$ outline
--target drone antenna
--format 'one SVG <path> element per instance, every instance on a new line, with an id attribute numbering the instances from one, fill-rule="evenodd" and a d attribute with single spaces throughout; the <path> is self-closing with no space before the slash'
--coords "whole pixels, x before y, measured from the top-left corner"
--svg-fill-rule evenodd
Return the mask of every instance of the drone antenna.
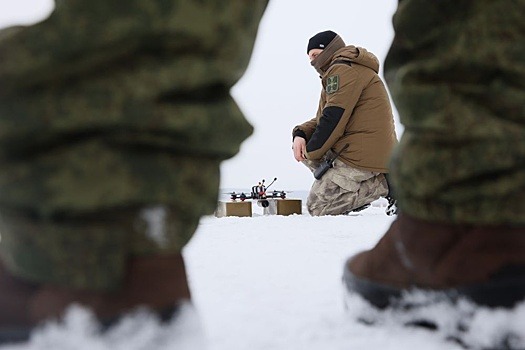
<path id="1" fill-rule="evenodd" d="M 267 186 L 266 185 L 267 190 L 277 179 L 276 176 L 271 183 Z"/>

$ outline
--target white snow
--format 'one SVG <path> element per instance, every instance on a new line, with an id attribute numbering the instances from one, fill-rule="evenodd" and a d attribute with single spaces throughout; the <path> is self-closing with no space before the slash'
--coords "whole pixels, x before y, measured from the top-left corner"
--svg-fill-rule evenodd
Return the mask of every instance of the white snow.
<path id="1" fill-rule="evenodd" d="M 251 218 L 226 218 L 204 217 L 193 239 L 184 250 L 194 305 L 183 305 L 179 317 L 167 325 L 161 327 L 155 317 L 140 309 L 110 332 L 100 336 L 90 311 L 72 306 L 63 322 L 47 324 L 35 332 L 29 344 L 21 346 L 4 346 L 1 350 L 205 350 L 324 350 L 355 349 L 406 350 L 461 349 L 459 345 L 445 339 L 457 335 L 456 324 L 467 323 L 471 326 L 461 336 L 475 349 L 485 347 L 493 348 L 506 329 L 520 335 L 522 339 L 509 339 L 509 347 L 515 349 L 525 348 L 525 302 L 510 311 L 475 308 L 466 302 L 454 307 L 441 303 L 405 315 L 390 311 L 379 313 L 356 296 L 345 296 L 341 280 L 344 261 L 356 252 L 372 247 L 387 229 L 393 219 L 384 214 L 385 201 L 377 201 L 374 206 L 356 215 L 314 218 L 306 214 L 286 217 L 261 215 L 262 208 L 254 206 L 255 215 Z M 242 146 L 246 150 L 223 167 L 223 179 L 235 184 L 250 178 L 246 172 L 259 173 L 277 168 L 289 177 L 288 181 L 297 185 L 299 176 L 308 181 L 308 174 L 302 175 L 289 167 L 302 165 L 291 162 L 291 154 L 282 153 L 289 131 L 296 122 L 302 122 L 310 107 L 305 101 L 317 102 L 316 76 L 307 63 L 304 48 L 305 39 L 312 33 L 339 23 L 342 27 L 334 28 L 350 42 L 359 43 L 375 52 L 380 58 L 385 56 L 393 32 L 390 26 L 390 17 L 398 2 L 360 2 L 357 11 L 355 3 L 336 3 L 345 21 L 318 15 L 317 4 L 303 2 L 301 17 L 294 16 L 297 2 L 290 1 L 273 1 L 263 21 L 252 61 L 246 75 L 233 91 L 251 122 L 256 125 L 256 134 Z M 46 17 L 53 8 L 52 0 L 0 1 L 0 27 L 16 24 L 29 24 Z M 402 323 L 418 317 L 418 313 L 431 317 L 440 327 L 440 331 L 432 332 L 419 328 L 404 327 Z M 151 236 L 163 244 L 162 211 L 144 212 L 150 222 Z M 275 78 L 283 75 L 274 67 L 284 67 L 297 88 L 284 94 L 275 87 Z M 292 65 L 267 64 L 273 58 L 288 57 Z M 260 159 L 272 153 L 272 163 L 250 164 L 251 159 Z M 274 38 L 286 26 L 288 39 L 276 44 Z M 271 119 L 282 121 L 285 115 L 289 124 L 278 131 Z M 367 326 L 358 318 L 375 322 L 375 326 Z M 284 98 L 286 103 L 268 103 Z M 282 112 L 287 105 L 293 113 Z M 352 11 L 344 10 L 342 6 L 352 7 Z M 271 75 L 265 67 L 273 67 Z M 268 134 L 273 136 L 272 142 L 268 142 Z M 307 112 L 297 113 L 299 107 Z"/>
<path id="2" fill-rule="evenodd" d="M 139 311 L 110 333 L 103 336 L 96 336 L 96 328 L 89 312 L 78 307 L 71 309 L 64 323 L 50 324 L 35 333 L 29 345 L 5 347 L 1 349 L 18 350 L 68 349 L 93 350 L 183 349 L 188 350 L 329 350 L 357 349 L 406 350 L 461 349 L 461 345 L 445 339 L 459 334 L 455 326 L 459 323 L 469 324 L 470 328 L 464 331 L 462 337 L 475 349 L 485 347 L 493 348 L 506 330 L 511 330 L 523 338 L 508 340 L 514 349 L 525 348 L 525 302 L 510 311 L 476 308 L 466 302 L 453 306 L 441 303 L 401 315 L 393 311 L 378 312 L 358 297 L 345 295 L 341 280 L 344 261 L 356 252 L 372 247 L 387 229 L 394 218 L 384 215 L 386 201 L 380 200 L 366 210 L 350 216 L 312 217 L 307 214 L 287 216 L 264 216 L 260 207 L 253 205 L 254 217 L 204 217 L 195 235 L 184 251 L 193 298 L 193 306 L 185 305 L 179 317 L 169 325 L 161 327 L 152 316 Z M 439 331 L 403 326 L 405 322 L 416 319 L 421 315 L 432 318 L 440 327 Z M 369 326 L 357 319 L 376 322 L 374 326 Z M 304 199 L 303 193 L 291 193 L 289 197 L 300 195 Z"/>

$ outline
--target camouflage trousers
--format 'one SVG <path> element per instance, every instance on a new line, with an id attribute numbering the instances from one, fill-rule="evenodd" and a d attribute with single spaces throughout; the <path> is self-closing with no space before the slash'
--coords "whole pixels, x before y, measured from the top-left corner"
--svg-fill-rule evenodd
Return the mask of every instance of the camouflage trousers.
<path id="1" fill-rule="evenodd" d="M 459 1 L 401 0 L 393 21 L 396 34 L 385 62 L 385 77 L 405 129 L 390 166 L 392 179 L 400 210 L 422 219 L 452 223 L 525 225 L 525 27 L 523 20 L 525 1 L 495 1 L 489 0 Z"/>
<path id="2" fill-rule="evenodd" d="M 230 89 L 242 76 L 249 62 L 260 20 L 268 0 L 245 1 L 137 0 L 60 0 L 49 18 L 33 25 L 5 28 L 0 34 L 0 260 L 10 273 L 33 283 L 51 283 L 83 289 L 116 290 L 126 276 L 127 259 L 139 255 L 179 254 L 194 232 L 202 215 L 213 213 L 217 203 L 220 162 L 237 154 L 241 144 L 254 130 L 230 95 Z"/>
<path id="3" fill-rule="evenodd" d="M 76 288 L 95 290 L 116 290 L 125 276 L 127 259 L 131 256 L 178 254 L 190 239 L 197 228 L 201 216 L 213 213 L 217 203 L 220 162 L 203 159 L 179 158 L 173 158 L 172 164 L 178 169 L 173 168 L 171 181 L 166 177 L 164 182 L 171 182 L 170 191 L 178 199 L 166 200 L 159 198 L 157 203 L 147 205 L 135 204 L 111 208 L 103 208 L 89 212 L 65 213 L 48 216 L 43 216 L 33 211 L 6 207 L 0 207 L 0 232 L 1 238 L 0 251 L 3 263 L 11 272 L 19 277 L 32 281 L 44 281 L 48 283 L 64 284 Z"/>
<path id="4" fill-rule="evenodd" d="M 333 215 L 337 215 L 346 214 L 357 208 L 370 203 L 388 194 L 388 186 L 385 176 L 381 173 L 377 173 L 359 169 L 350 166 L 336 158 L 332 167 L 325 173 L 321 179 L 315 180 L 311 188 L 308 196 L 306 205 L 309 212 L 312 216 Z M 319 161 L 306 160 L 302 162 L 313 172 L 320 165 Z"/>

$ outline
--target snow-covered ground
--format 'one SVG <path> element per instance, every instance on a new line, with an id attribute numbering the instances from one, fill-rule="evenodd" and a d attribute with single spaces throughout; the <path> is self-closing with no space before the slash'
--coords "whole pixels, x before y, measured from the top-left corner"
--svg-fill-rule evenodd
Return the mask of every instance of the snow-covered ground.
<path id="1" fill-rule="evenodd" d="M 178 319 L 171 325 L 160 327 L 153 318 L 140 313 L 129 319 L 117 329 L 103 337 L 97 337 L 89 313 L 81 309 L 72 309 L 65 323 L 50 325 L 35 333 L 30 345 L 6 348 L 21 350 L 65 349 L 94 350 L 152 350 L 156 349 L 213 350 L 328 350 L 358 349 L 405 350 L 461 349 L 461 345 L 445 339 L 456 334 L 456 324 L 471 325 L 462 336 L 475 349 L 484 347 L 495 348 L 505 329 L 521 335 L 522 339 L 510 339 L 511 349 L 525 349 L 525 304 L 520 305 L 512 311 L 477 309 L 466 303 L 454 307 L 439 304 L 410 314 L 400 315 L 390 311 L 378 314 L 357 296 L 344 296 L 341 280 L 343 265 L 346 258 L 361 250 L 371 248 L 394 219 L 383 214 L 387 202 L 379 199 L 372 207 L 351 216 L 312 217 L 307 214 L 288 216 L 263 216 L 261 208 L 254 205 L 254 216 L 250 218 L 228 217 L 204 217 L 196 234 L 184 251 L 193 297 L 193 307 L 186 306 Z M 440 331 L 432 332 L 424 329 L 402 326 L 405 320 L 418 318 L 417 312 L 430 317 L 440 325 Z M 359 318 L 375 321 L 376 325 L 367 327 Z M 302 193 L 296 192 L 289 196 L 299 195 L 304 200 Z"/>

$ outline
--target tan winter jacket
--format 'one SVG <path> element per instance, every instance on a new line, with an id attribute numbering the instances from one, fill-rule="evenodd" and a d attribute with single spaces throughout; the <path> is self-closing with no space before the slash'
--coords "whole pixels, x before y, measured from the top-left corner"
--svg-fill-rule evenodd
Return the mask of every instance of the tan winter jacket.
<path id="1" fill-rule="evenodd" d="M 340 159 L 351 166 L 370 171 L 388 173 L 388 162 L 393 148 L 397 142 L 391 106 L 385 86 L 378 75 L 379 63 L 375 55 L 360 47 L 347 46 L 336 51 L 330 64 L 321 78 L 323 88 L 316 117 L 294 128 L 293 137 L 299 136 L 305 138 L 307 142 L 306 148 L 307 152 L 306 157 L 313 160 L 320 159 L 330 149 L 336 152 L 340 151 L 347 142 L 350 146 L 341 154 Z"/>

